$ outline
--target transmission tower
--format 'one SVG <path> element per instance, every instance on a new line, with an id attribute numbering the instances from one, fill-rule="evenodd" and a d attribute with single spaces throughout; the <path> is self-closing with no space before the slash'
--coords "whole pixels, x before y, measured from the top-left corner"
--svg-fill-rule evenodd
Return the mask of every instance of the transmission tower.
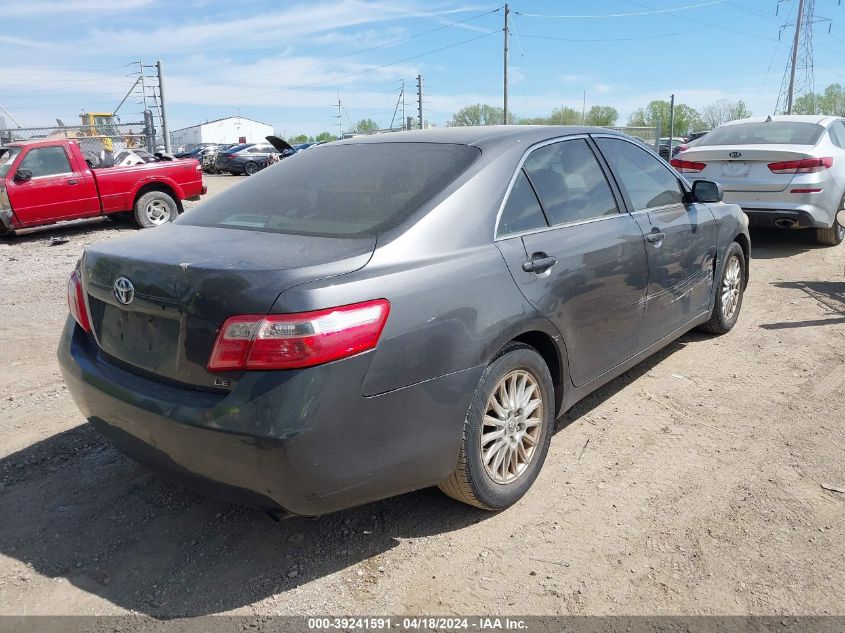
<path id="1" fill-rule="evenodd" d="M 791 54 L 785 70 L 774 113 L 792 114 L 794 105 L 801 97 L 808 95 L 814 100 L 815 96 L 814 83 L 813 52 L 813 25 L 818 21 L 829 21 L 815 19 L 815 0 L 798 0 L 798 11 L 796 19 Z M 816 103 L 811 103 L 812 113 L 815 113 Z"/>

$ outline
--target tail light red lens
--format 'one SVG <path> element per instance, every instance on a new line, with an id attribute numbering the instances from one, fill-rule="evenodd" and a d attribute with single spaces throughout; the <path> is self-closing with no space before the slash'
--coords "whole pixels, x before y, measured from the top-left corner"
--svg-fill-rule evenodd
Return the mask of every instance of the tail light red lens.
<path id="1" fill-rule="evenodd" d="M 83 330 L 87 332 L 91 331 L 90 322 L 84 298 L 84 293 L 78 271 L 75 270 L 70 277 L 67 287 L 67 299 L 70 313 Z"/>
<path id="2" fill-rule="evenodd" d="M 671 159 L 670 164 L 681 173 L 697 173 L 702 171 L 706 167 L 706 163 L 689 161 L 678 159 Z"/>
<path id="3" fill-rule="evenodd" d="M 812 173 L 822 171 L 833 166 L 833 157 L 824 157 L 822 158 L 809 158 L 798 160 L 772 163 L 768 163 L 768 167 L 773 173 L 780 174 Z"/>
<path id="4" fill-rule="evenodd" d="M 208 365 L 209 371 L 262 370 L 290 369 L 314 366 L 354 355 L 376 347 L 391 307 L 387 300 L 380 299 L 330 309 L 292 314 L 234 316 L 226 320 L 219 331 Z"/>

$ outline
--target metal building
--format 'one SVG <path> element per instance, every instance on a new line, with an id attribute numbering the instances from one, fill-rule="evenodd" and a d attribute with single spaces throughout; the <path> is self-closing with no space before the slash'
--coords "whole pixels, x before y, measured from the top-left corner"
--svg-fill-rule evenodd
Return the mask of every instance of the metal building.
<path id="1" fill-rule="evenodd" d="M 171 131 L 171 140 L 174 151 L 186 151 L 198 145 L 210 143 L 251 143 L 264 142 L 265 137 L 274 133 L 274 129 L 271 125 L 240 116 L 231 116 Z"/>

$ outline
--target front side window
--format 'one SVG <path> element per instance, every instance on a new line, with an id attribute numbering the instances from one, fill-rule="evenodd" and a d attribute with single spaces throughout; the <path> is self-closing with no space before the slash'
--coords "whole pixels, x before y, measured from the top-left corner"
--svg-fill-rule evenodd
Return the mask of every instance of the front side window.
<path id="1" fill-rule="evenodd" d="M 63 147 L 42 147 L 32 149 L 24 156 L 19 168 L 23 170 L 30 170 L 33 178 L 60 174 L 73 173 L 66 153 Z"/>
<path id="2" fill-rule="evenodd" d="M 627 193 L 635 211 L 673 204 L 683 204 L 683 189 L 678 179 L 665 165 L 662 161 L 645 150 L 625 140 L 604 137 L 595 140 Z"/>
<path id="3" fill-rule="evenodd" d="M 525 161 L 524 168 L 542 204 L 550 223 L 554 225 L 597 218 L 608 215 L 618 215 L 618 209 L 609 185 L 597 160 L 585 139 L 574 139 L 545 146 L 533 151 Z"/>
<path id="4" fill-rule="evenodd" d="M 21 151 L 19 147 L 9 147 L 5 148 L 0 148 L 0 180 L 6 177 L 10 169 L 12 164 Z"/>
<path id="5" fill-rule="evenodd" d="M 524 170 L 520 169 L 502 213 L 497 232 L 499 237 L 546 227 L 547 223 L 541 207 L 533 189 L 525 174 Z"/>

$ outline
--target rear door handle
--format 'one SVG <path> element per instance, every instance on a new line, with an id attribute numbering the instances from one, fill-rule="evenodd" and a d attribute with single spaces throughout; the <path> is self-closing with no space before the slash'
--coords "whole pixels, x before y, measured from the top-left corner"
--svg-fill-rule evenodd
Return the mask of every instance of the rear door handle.
<path id="1" fill-rule="evenodd" d="M 648 234 L 647 234 L 646 238 L 650 243 L 659 245 L 663 241 L 665 237 L 665 233 L 661 232 L 653 232 Z"/>
<path id="2" fill-rule="evenodd" d="M 530 259 L 523 262 L 522 269 L 526 272 L 532 272 L 536 274 L 540 274 L 546 271 L 558 262 L 556 257 L 549 256 L 544 253 L 535 253 Z"/>

